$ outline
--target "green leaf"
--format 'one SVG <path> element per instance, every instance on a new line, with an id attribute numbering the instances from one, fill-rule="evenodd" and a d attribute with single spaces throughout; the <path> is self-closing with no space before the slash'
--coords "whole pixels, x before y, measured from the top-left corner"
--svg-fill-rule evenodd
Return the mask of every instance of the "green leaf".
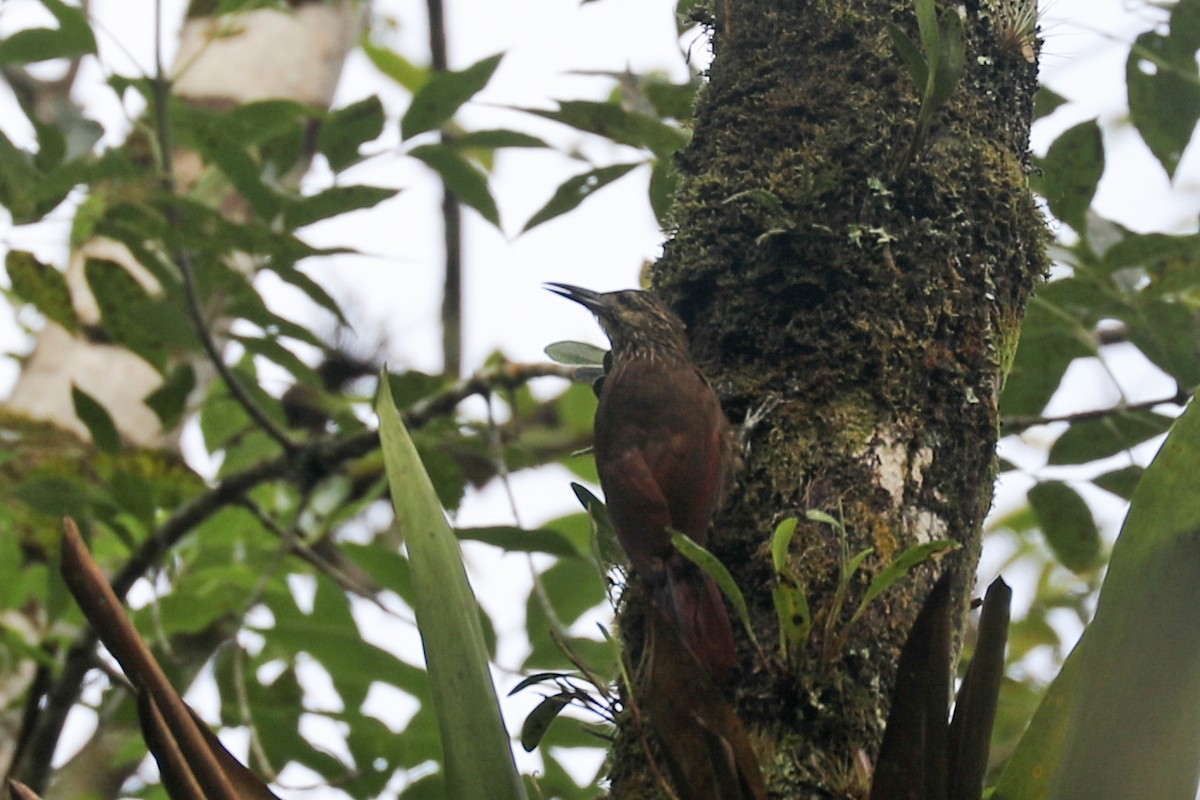
<path id="1" fill-rule="evenodd" d="M 994 798 L 1194 798 L 1197 791 L 1200 744 L 1200 629 L 1196 622 L 1194 598 L 1200 579 L 1200 407 L 1194 404 L 1183 413 L 1135 490 L 1129 514 L 1115 545 L 1093 619 L 1046 694 L 998 782 Z"/>
<path id="2" fill-rule="evenodd" d="M 520 737 L 521 745 L 527 752 L 531 752 L 537 748 L 550 725 L 563 709 L 567 707 L 575 696 L 575 691 L 565 691 L 544 698 L 530 713 L 526 718 L 522 726 Z"/>
<path id="3" fill-rule="evenodd" d="M 1105 155 L 1102 134 L 1095 119 L 1078 124 L 1067 130 L 1052 143 L 1046 155 L 1039 163 L 1042 173 L 1041 178 L 1031 179 L 1031 183 L 1046 199 L 1053 214 L 1082 236 L 1087 230 L 1085 218 L 1105 166 Z"/>
<path id="4" fill-rule="evenodd" d="M 554 362 L 569 366 L 603 366 L 605 358 L 609 351 L 592 344 L 574 341 L 563 341 L 553 343 L 544 348 L 545 354 Z"/>
<path id="5" fill-rule="evenodd" d="M 691 120 L 693 116 L 696 97 L 704 82 L 697 77 L 685 83 L 674 83 L 652 76 L 638 76 L 639 80 L 638 87 L 644 92 L 646 99 L 650 101 L 659 117 L 671 118 L 684 122 Z"/>
<path id="6" fill-rule="evenodd" d="M 279 210 L 283 198 L 264 180 L 263 167 L 249 148 L 249 144 L 230 126 L 227 113 L 214 112 L 175 104 L 173 118 L 180 127 L 183 142 L 195 148 L 206 162 L 217 167 L 246 201 L 260 219 L 271 220 Z"/>
<path id="7" fill-rule="evenodd" d="M 825 512 L 818 509 L 808 509 L 805 514 L 806 519 L 817 522 L 830 525 L 840 532 L 844 532 L 844 527 L 841 520 Z"/>
<path id="8" fill-rule="evenodd" d="M 1200 318 L 1189 302 L 1177 302 L 1173 297 L 1148 303 L 1126 319 L 1130 341 L 1141 350 L 1145 356 L 1184 386 L 1194 386 L 1200 383 L 1200 360 L 1196 356 L 1196 348 L 1192 343 L 1200 334 Z"/>
<path id="9" fill-rule="evenodd" d="M 121 446 L 120 436 L 112 419 L 105 408 L 89 394 L 72 384 L 72 398 L 75 415 L 86 426 L 93 441 L 101 451 L 109 453 L 117 452 Z"/>
<path id="10" fill-rule="evenodd" d="M 365 99 L 331 112 L 320 128 L 317 142 L 319 151 L 325 156 L 334 172 L 340 172 L 360 160 L 360 146 L 374 140 L 382 134 L 385 120 L 385 113 L 378 96 L 373 95 Z"/>
<path id="11" fill-rule="evenodd" d="M 537 137 L 517 131 L 501 129 L 468 132 L 457 135 L 446 143 L 459 150 L 476 149 L 492 150 L 502 148 L 545 148 L 550 147 L 545 141 Z"/>
<path id="12" fill-rule="evenodd" d="M 772 558 L 777 580 L 772 590 L 772 597 L 780 627 L 780 645 L 781 655 L 785 660 L 791 658 L 807 640 L 812 627 L 812 617 L 804 590 L 794 572 L 789 566 L 789 548 L 798 522 L 797 518 L 787 518 L 777 525 L 772 538 Z"/>
<path id="13" fill-rule="evenodd" d="M 513 526 L 492 526 L 494 527 L 460 528 L 455 531 L 460 540 L 477 541 L 497 547 L 509 552 L 539 552 L 566 558 L 579 558 L 581 554 L 574 544 L 557 531 L 546 528 L 529 530 Z"/>
<path id="14" fill-rule="evenodd" d="M 70 332 L 77 332 L 79 324 L 77 316 L 71 301 L 70 292 L 63 274 L 53 267 L 43 264 L 28 252 L 13 250 L 6 255 L 5 264 L 13 291 L 18 297 L 34 306 L 38 311 Z"/>
<path id="15" fill-rule="evenodd" d="M 332 187 L 288 205 L 284 210 L 284 223 L 287 229 L 292 230 L 346 213 L 372 207 L 397 195 L 397 190 L 380 187 L 360 185 L 349 185 Z"/>
<path id="16" fill-rule="evenodd" d="M 229 393 L 224 383 L 216 383 L 210 390 L 209 395 L 201 407 L 199 421 L 205 447 L 209 453 L 215 453 L 227 445 L 236 436 L 244 432 L 250 426 L 250 420 L 244 409 Z"/>
<path id="17" fill-rule="evenodd" d="M 17 31 L 0 42 L 0 64 L 17 64 L 34 63 L 57 58 L 76 58 L 97 53 L 95 39 L 83 8 L 66 4 L 60 0 L 40 0 L 58 23 L 58 29 L 36 28 Z"/>
<path id="18" fill-rule="evenodd" d="M 913 569 L 936 554 L 958 549 L 962 545 L 950 540 L 936 540 L 909 547 L 873 577 L 858 607 L 852 616 L 849 624 L 853 624 L 865 611 L 870 603 Z"/>
<path id="19" fill-rule="evenodd" d="M 653 164 L 649 187 L 649 194 L 651 206 L 660 227 L 665 230 L 671 226 L 671 210 L 673 206 L 679 182 L 679 177 L 672 158 L 656 158 Z"/>
<path id="20" fill-rule="evenodd" d="M 565 631 L 586 613 L 608 602 L 604 575 L 595 562 L 564 558 L 537 576 L 538 584 L 526 600 L 526 627 L 532 648 L 521 669 L 566 669 L 574 666 L 563 652 L 564 645 L 598 675 L 608 675 L 612 673 L 614 654 L 608 643 L 567 635 Z"/>
<path id="21" fill-rule="evenodd" d="M 465 496 L 467 477 L 462 463 L 450 451 L 448 444 L 453 442 L 455 446 L 469 450 L 475 444 L 470 438 L 460 435 L 450 420 L 442 419 L 426 425 L 414 434 L 414 442 L 424 467 L 437 493 L 439 501 L 443 508 L 452 511 L 457 509 Z"/>
<path id="22" fill-rule="evenodd" d="M 319 284 L 297 267 L 278 259 L 266 263 L 265 268 L 271 270 L 284 281 L 303 292 L 313 302 L 333 315 L 339 323 L 347 327 L 351 327 L 337 301 Z"/>
<path id="23" fill-rule="evenodd" d="M 145 288 L 119 263 L 105 259 L 88 258 L 84 266 L 84 274 L 100 309 L 103 328 L 112 340 L 127 347 L 161 372 L 166 366 L 167 353 L 166 342 L 191 341 L 191 326 L 184 315 L 149 295 Z"/>
<path id="24" fill-rule="evenodd" d="M 523 786 L 516 771 L 490 674 L 477 603 L 466 576 L 458 543 L 447 522 L 435 492 L 393 402 L 385 374 L 381 380 L 376 409 L 379 416 L 382 446 L 398 527 L 405 538 L 409 554 L 413 593 L 413 605 L 422 639 L 445 758 L 448 798 L 526 798 Z"/>
<path id="25" fill-rule="evenodd" d="M 1096 354 L 1096 345 L 1089 332 L 1074 315 L 1055 304 L 1050 296 L 1056 284 L 1049 284 L 1032 298 L 1028 306 L 1015 358 L 1001 396 L 1001 407 L 1004 417 L 1034 415 L 1041 413 L 1058 387 L 1067 368 L 1074 359 Z"/>
<path id="26" fill-rule="evenodd" d="M 962 20 L 956 8 L 948 8 L 941 13 L 938 20 L 940 53 L 934 75 L 932 91 L 927 101 L 933 112 L 940 109 L 950 98 L 961 79 L 965 66 L 965 33 Z"/>
<path id="27" fill-rule="evenodd" d="M 1085 463 L 1127 451 L 1139 444 L 1170 429 L 1175 419 L 1151 411 L 1124 412 L 1099 419 L 1076 422 L 1061 436 L 1054 443 L 1050 451 L 1048 463 L 1052 465 Z"/>
<path id="28" fill-rule="evenodd" d="M 242 345 L 249 354 L 262 357 L 287 370 L 299 382 L 314 385 L 320 385 L 320 379 L 313 368 L 308 365 L 274 337 L 246 336 L 231 334 L 230 339 Z"/>
<path id="29" fill-rule="evenodd" d="M 771 547 L 772 561 L 776 572 L 780 572 L 788 568 L 789 549 L 799 520 L 793 517 L 782 520 L 777 526 L 773 534 Z"/>
<path id="30" fill-rule="evenodd" d="M 450 384 L 445 375 L 435 375 L 415 370 L 388 373 L 389 387 L 398 407 L 407 409 L 422 400 L 435 394 Z"/>
<path id="31" fill-rule="evenodd" d="M 1086 503 L 1073 488 L 1059 481 L 1046 481 L 1036 484 L 1028 493 L 1029 502 L 1048 545 L 1060 563 L 1075 572 L 1087 572 L 1099 566 L 1101 555 L 1101 542 L 1098 528 Z"/>
<path id="32" fill-rule="evenodd" d="M 1094 484 L 1126 500 L 1130 500 L 1144 472 L 1143 468 L 1139 466 L 1131 466 L 1103 474 L 1091 480 Z"/>
<path id="33" fill-rule="evenodd" d="M 887 31 L 894 47 L 899 55 L 915 85 L 919 94 L 923 94 L 928 81 L 928 67 L 924 57 L 917 46 L 905 32 L 893 23 L 888 23 Z"/>
<path id="34" fill-rule="evenodd" d="M 31 154 L 18 147 L 0 130 L 0 203 L 14 218 L 18 222 L 30 222 L 36 220 L 33 216 L 36 205 L 35 190 L 42 177 L 34 166 Z"/>
<path id="35" fill-rule="evenodd" d="M 481 214 L 486 220 L 499 227 L 500 223 L 499 212 L 489 188 L 486 175 L 449 146 L 442 144 L 421 146 L 410 151 L 410 155 L 420 160 L 435 171 L 442 179 L 447 189 L 453 193 L 458 200 Z"/>
<path id="36" fill-rule="evenodd" d="M 925 86 L 922 92 L 923 102 L 931 93 L 931 85 L 938 68 L 938 60 L 941 54 L 940 32 L 938 23 L 937 8 L 935 0 L 915 0 L 915 7 L 922 50 L 927 68 Z"/>
<path id="37" fill-rule="evenodd" d="M 556 110 L 523 108 L 519 110 L 568 125 L 582 131 L 603 137 L 617 143 L 650 150 L 658 157 L 665 157 L 683 148 L 690 139 L 690 134 L 682 128 L 668 124 L 653 116 L 627 110 L 615 102 L 577 101 L 562 101 Z"/>
<path id="38" fill-rule="evenodd" d="M 1036 120 L 1048 116 L 1060 107 L 1069 101 L 1065 98 L 1042 84 L 1038 89 L 1034 96 L 1034 119 Z"/>
<path id="39" fill-rule="evenodd" d="M 388 48 L 373 43 L 365 34 L 360 43 L 365 54 L 377 69 L 409 92 L 415 94 L 429 78 L 430 74 L 429 70 L 417 66 L 400 54 Z"/>
<path id="40" fill-rule="evenodd" d="M 1200 7 L 1190 0 L 1185 0 L 1174 5 L 1171 14 L 1169 33 L 1165 35 L 1154 29 L 1141 34 L 1130 49 L 1126 65 L 1126 81 L 1130 119 L 1169 177 L 1173 178 L 1200 116 L 1200 73 L 1197 68 L 1196 53 L 1200 46 Z"/>
<path id="41" fill-rule="evenodd" d="M 757 645 L 757 639 L 749 615 L 744 596 L 726 567 L 712 554 L 685 534 L 672 531 L 672 544 L 682 554 L 695 564 L 713 580 L 734 606 L 741 622 L 751 640 Z"/>
<path id="42" fill-rule="evenodd" d="M 401 119 L 401 131 L 403 139 L 407 140 L 423 132 L 437 129 L 450 120 L 458 109 L 486 86 L 503 57 L 502 52 L 482 60 L 461 71 L 433 72 L 415 93 L 409 107 Z"/>
<path id="43" fill-rule="evenodd" d="M 572 482 L 571 489 L 587 512 L 592 528 L 592 540 L 595 555 L 599 564 L 606 565 L 624 564 L 625 558 L 624 551 L 618 539 L 606 506 L 589 490 L 581 484 Z"/>
<path id="44" fill-rule="evenodd" d="M 637 163 L 626 163 L 597 168 L 570 178 L 560 185 L 550 200 L 526 222 L 523 232 L 574 209 L 595 192 L 623 176 L 641 164 Z"/>

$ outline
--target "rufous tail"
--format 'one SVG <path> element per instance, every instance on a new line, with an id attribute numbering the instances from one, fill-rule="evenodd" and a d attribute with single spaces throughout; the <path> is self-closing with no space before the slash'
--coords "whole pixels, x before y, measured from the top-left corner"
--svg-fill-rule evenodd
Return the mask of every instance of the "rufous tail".
<path id="1" fill-rule="evenodd" d="M 720 591 L 714 581 L 694 564 L 676 553 L 667 566 L 667 579 L 655 592 L 655 602 L 673 618 L 680 638 L 699 664 L 706 668 L 719 685 L 726 685 L 733 679 L 739 667 L 729 615 Z"/>

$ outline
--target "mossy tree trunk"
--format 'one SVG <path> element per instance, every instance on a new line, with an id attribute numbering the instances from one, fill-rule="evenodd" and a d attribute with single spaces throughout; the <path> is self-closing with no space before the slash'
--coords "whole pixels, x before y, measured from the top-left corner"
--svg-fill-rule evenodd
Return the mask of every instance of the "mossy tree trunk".
<path id="1" fill-rule="evenodd" d="M 1020 30 L 1019 10 L 967 3 L 965 71 L 947 104 L 938 109 L 910 159 L 922 96 L 888 34 L 889 22 L 920 43 L 913 0 L 736 0 L 713 9 L 715 60 L 697 111 L 694 140 L 677 161 L 681 177 L 674 235 L 652 274 L 653 283 L 687 322 L 695 356 L 715 384 L 735 425 L 757 415 L 737 488 L 717 522 L 712 547 L 743 587 L 768 664 L 741 637 L 743 674 L 735 702 L 754 739 L 770 790 L 781 798 L 861 797 L 869 780 L 862 769 L 878 752 L 898 652 L 933 581 L 949 570 L 965 614 L 980 549 L 980 529 L 992 497 L 998 398 L 1029 292 L 1046 265 L 1043 222 L 1028 188 L 1028 137 L 1036 79 L 1032 30 Z M 769 536 L 780 519 L 800 517 L 790 556 L 814 615 L 813 633 L 791 664 L 779 659 Z M 871 577 L 909 546 L 937 539 L 954 539 L 962 548 L 921 566 L 873 603 L 852 627 L 847 624 Z M 634 725 L 627 724 L 614 754 L 614 794 L 619 797 L 657 796 Z M 869 547 L 874 550 L 851 579 L 846 603 L 835 611 L 834 594 L 845 561 Z M 841 521 L 845 530 L 804 518 L 814 508 Z"/>

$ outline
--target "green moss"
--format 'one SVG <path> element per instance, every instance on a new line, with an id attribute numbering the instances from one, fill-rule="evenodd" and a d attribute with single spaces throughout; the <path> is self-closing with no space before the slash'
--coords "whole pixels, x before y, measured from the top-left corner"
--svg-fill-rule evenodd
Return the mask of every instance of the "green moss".
<path id="1" fill-rule="evenodd" d="M 889 20 L 916 35 L 911 1 L 831 0 L 822 4 L 752 0 L 713 11 L 720 29 L 712 76 L 697 112 L 694 139 L 677 160 L 682 183 L 675 211 L 678 229 L 650 278 L 688 323 L 694 351 L 719 389 L 734 423 L 773 397 L 775 404 L 751 437 L 744 471 L 711 543 L 743 587 L 762 638 L 777 636 L 769 592 L 773 577 L 765 544 L 777 520 L 815 507 L 844 517 L 851 542 L 839 542 L 826 526 L 800 523 L 791 555 L 816 615 L 827 613 L 843 552 L 875 547 L 881 562 L 911 543 L 906 537 L 921 514 L 936 514 L 965 545 L 938 568 L 956 571 L 958 596 L 965 594 L 979 550 L 978 528 L 990 503 L 998 387 L 1011 357 L 1028 293 L 1045 268 L 1045 228 L 1028 192 L 1026 148 L 1036 71 L 1022 59 L 980 58 L 996 51 L 987 22 L 967 19 L 967 73 L 948 105 L 936 114 L 926 146 L 906 164 L 919 106 L 917 91 L 886 36 Z M 752 665 L 738 688 L 738 708 L 761 740 L 769 785 L 780 797 L 822 797 L 850 790 L 857 753 L 873 757 L 886 713 L 891 673 L 903 636 L 937 570 L 924 566 L 892 590 L 852 630 L 845 650 L 826 660 L 811 646 L 797 665 Z M 875 440 L 883 435 L 907 454 L 923 453 L 921 470 L 905 469 L 898 495 L 877 484 Z M 624 798 L 623 782 L 614 779 L 614 794 Z"/>

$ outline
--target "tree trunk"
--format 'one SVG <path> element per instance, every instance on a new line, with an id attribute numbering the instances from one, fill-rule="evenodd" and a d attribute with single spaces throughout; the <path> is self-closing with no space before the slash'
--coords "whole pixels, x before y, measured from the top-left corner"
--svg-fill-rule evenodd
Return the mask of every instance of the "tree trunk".
<path id="1" fill-rule="evenodd" d="M 741 637 L 742 676 L 735 703 L 752 734 L 772 796 L 792 798 L 864 797 L 886 717 L 896 659 L 913 620 L 935 579 L 950 570 L 964 616 L 980 549 L 980 529 L 992 497 L 999 395 L 1031 287 L 1046 267 L 1044 224 L 1027 186 L 1029 130 L 1036 79 L 1034 31 L 1017 29 L 1016 11 L 967 2 L 965 72 L 925 133 L 917 131 L 922 92 L 893 43 L 889 22 L 920 44 L 914 3 L 895 0 L 743 0 L 718 4 L 712 20 L 715 59 L 697 111 L 694 140 L 678 159 L 681 186 L 674 210 L 677 229 L 652 274 L 653 283 L 688 323 L 692 347 L 736 424 L 747 421 L 745 466 L 714 532 L 711 549 L 729 567 L 746 596 L 765 660 Z M 813 631 L 794 659 L 780 657 L 770 539 L 777 522 L 799 517 L 789 556 L 813 614 Z M 660 796 L 644 757 L 639 726 L 625 721 L 614 754 L 613 790 L 616 797 Z M 944 538 L 962 545 L 954 554 L 926 561 L 849 622 L 872 577 L 910 546 Z M 849 578 L 845 602 L 835 600 L 840 575 L 851 559 L 869 548 L 872 552 Z M 641 626 L 632 602 L 620 617 L 627 634 Z M 823 511 L 841 525 L 806 519 L 809 510 Z"/>

